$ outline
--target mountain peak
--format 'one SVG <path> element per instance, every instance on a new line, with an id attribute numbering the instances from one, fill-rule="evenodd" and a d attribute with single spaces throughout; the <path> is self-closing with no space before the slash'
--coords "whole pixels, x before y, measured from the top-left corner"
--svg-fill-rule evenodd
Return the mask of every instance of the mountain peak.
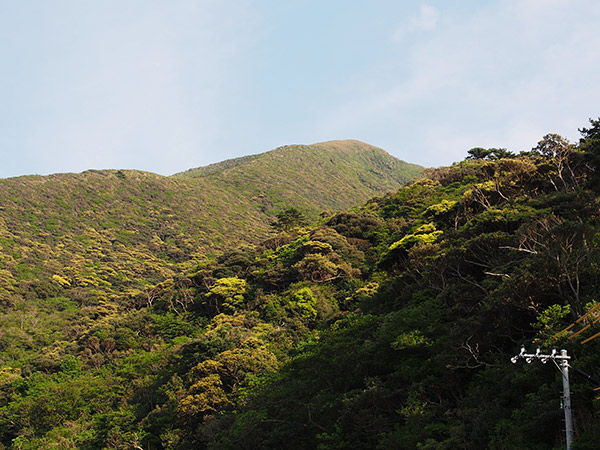
<path id="1" fill-rule="evenodd" d="M 420 166 L 409 164 L 397 159 L 382 149 L 360 141 L 359 140 L 334 140 L 311 144 L 293 144 L 281 146 L 263 153 L 235 158 L 201 167 L 189 169 L 173 176 L 200 177 L 237 169 L 254 165 L 264 165 L 273 158 L 287 158 L 295 167 L 299 162 L 307 164 L 307 170 L 311 164 L 322 165 L 323 161 L 329 158 L 331 163 L 340 163 L 344 160 L 337 160 L 334 155 L 370 155 L 371 162 L 375 159 L 386 160 L 393 165 L 403 165 L 403 170 L 410 169 L 417 172 L 420 170 Z M 296 169 L 303 170 L 299 165 Z"/>

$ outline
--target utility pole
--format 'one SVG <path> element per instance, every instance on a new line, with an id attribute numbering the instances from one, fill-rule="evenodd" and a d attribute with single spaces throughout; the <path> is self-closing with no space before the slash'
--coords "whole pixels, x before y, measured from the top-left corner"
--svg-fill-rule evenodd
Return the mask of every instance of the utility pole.
<path id="1" fill-rule="evenodd" d="M 510 359 L 515 365 L 519 359 L 525 359 L 526 363 L 531 363 L 534 359 L 538 359 L 545 364 L 551 359 L 561 372 L 563 384 L 563 395 L 562 408 L 564 409 L 565 419 L 566 445 L 566 450 L 571 450 L 574 435 L 573 430 L 571 404 L 569 378 L 569 365 L 568 360 L 572 358 L 567 355 L 567 350 L 562 349 L 559 355 L 554 348 L 551 354 L 542 354 L 539 347 L 535 354 L 527 354 L 523 346 L 520 353 Z M 561 362 L 558 365 L 556 361 Z"/>
<path id="2" fill-rule="evenodd" d="M 563 387 L 563 406 L 565 413 L 566 444 L 567 450 L 571 449 L 574 434 L 573 432 L 572 417 L 571 402 L 569 378 L 569 364 L 567 360 L 571 358 L 567 354 L 567 350 L 561 350 L 560 368 L 562 373 Z"/>

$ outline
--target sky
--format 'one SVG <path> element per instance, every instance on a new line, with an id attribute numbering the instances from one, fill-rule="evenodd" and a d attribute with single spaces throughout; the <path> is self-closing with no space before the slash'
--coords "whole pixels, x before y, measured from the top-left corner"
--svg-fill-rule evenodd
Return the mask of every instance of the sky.
<path id="1" fill-rule="evenodd" d="M 399 159 L 429 167 L 444 166 L 463 159 L 471 147 L 498 147 L 517 152 L 531 149 L 546 133 L 557 133 L 576 143 L 590 118 L 600 118 L 600 3 L 596 0 L 319 0 L 0 0 L 0 178 L 101 169 L 138 169 L 166 175 L 244 155 L 260 153 L 288 144 L 308 144 L 339 139 L 356 139 L 382 148 Z"/>

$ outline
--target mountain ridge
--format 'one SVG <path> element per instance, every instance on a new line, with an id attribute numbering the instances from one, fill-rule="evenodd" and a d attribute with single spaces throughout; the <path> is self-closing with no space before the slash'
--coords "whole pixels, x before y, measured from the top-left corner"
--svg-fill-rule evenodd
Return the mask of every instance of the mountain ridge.
<path id="1" fill-rule="evenodd" d="M 246 166 L 265 158 L 271 157 L 288 159 L 292 161 L 302 161 L 304 158 L 293 158 L 290 153 L 296 150 L 301 150 L 303 154 L 310 152 L 314 154 L 319 154 L 318 150 L 325 151 L 332 154 L 341 154 L 348 155 L 364 153 L 368 151 L 380 153 L 380 157 L 384 157 L 402 163 L 418 167 L 417 165 L 407 163 L 392 156 L 385 150 L 357 140 L 349 139 L 347 140 L 335 140 L 322 142 L 308 145 L 302 144 L 293 144 L 281 146 L 266 152 L 229 159 L 204 166 L 189 169 L 185 171 L 174 174 L 173 177 L 196 177 L 210 175 L 216 172 L 231 170 L 241 166 Z"/>
<path id="2" fill-rule="evenodd" d="M 337 146 L 351 145 L 350 154 L 370 154 L 363 159 L 339 158 L 340 152 L 331 152 L 319 146 L 291 146 L 286 149 L 221 163 L 201 176 L 164 176 L 138 170 L 89 170 L 79 173 L 25 176 L 0 180 L 0 263 L 7 272 L 8 284 L 13 286 L 24 280 L 66 276 L 74 286 L 96 285 L 99 295 L 120 295 L 125 286 L 159 282 L 180 270 L 180 265 L 201 260 L 228 244 L 251 243 L 265 238 L 271 231 L 270 225 L 276 214 L 292 206 L 299 208 L 312 220 L 322 211 L 347 209 L 399 187 L 420 172 L 421 168 L 401 162 L 383 152 L 365 144 L 343 144 L 338 141 Z"/>

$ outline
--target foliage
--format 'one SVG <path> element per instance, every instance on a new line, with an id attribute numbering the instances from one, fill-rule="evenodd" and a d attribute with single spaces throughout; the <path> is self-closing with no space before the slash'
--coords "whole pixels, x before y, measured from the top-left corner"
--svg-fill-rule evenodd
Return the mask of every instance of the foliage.
<path id="1" fill-rule="evenodd" d="M 240 229 L 227 238 L 232 245 L 213 254 L 201 253 L 194 227 L 170 215 L 184 214 L 185 198 L 199 182 L 221 178 L 243 191 L 244 170 L 253 171 L 262 160 L 272 171 L 275 158 L 251 157 L 176 176 L 167 196 L 162 178 L 128 171 L 80 174 L 89 193 L 72 202 L 65 189 L 56 205 L 69 214 L 39 216 L 42 206 L 36 192 L 49 194 L 45 179 L 24 179 L 20 198 L 14 179 L 2 184 L 12 216 L 1 216 L 0 289 L 0 448 L 163 449 L 386 449 L 391 448 L 440 449 L 523 448 L 552 449 L 561 447 L 560 373 L 548 364 L 512 365 L 509 360 L 523 346 L 568 348 L 572 366 L 595 376 L 600 373 L 600 339 L 582 344 L 560 332 L 596 305 L 600 254 L 600 213 L 593 160 L 596 121 L 576 146 L 555 135 L 546 135 L 535 150 L 520 155 L 469 151 L 471 157 L 453 166 L 426 171 L 426 177 L 350 211 L 323 216 L 320 225 L 286 226 L 263 241 L 239 244 Z M 577 436 L 574 448 L 592 448 L 599 428 L 600 410 L 590 379 L 577 378 L 573 370 L 572 387 Z M 115 207 L 114 223 L 95 227 L 90 222 L 64 221 L 67 216 L 82 218 L 104 196 L 102 207 Z M 100 190 L 100 183 L 117 186 L 137 177 L 144 189 L 130 188 L 131 198 Z M 288 208 L 267 194 L 253 198 L 274 215 Z M 337 162 L 355 156 L 354 148 L 333 143 Z M 298 156 L 299 162 L 321 155 L 321 146 Z M 159 212 L 167 197 L 173 201 L 169 214 Z M 580 336 L 591 337 L 598 325 L 587 318 L 590 329 Z M 376 151 L 359 157 L 383 163 Z M 270 155 L 288 159 L 295 147 Z M 89 220 L 102 218 L 100 206 Z M 35 241 L 26 227 L 39 234 Z"/>
<path id="2" fill-rule="evenodd" d="M 276 221 L 271 224 L 274 229 L 281 231 L 286 231 L 290 230 L 294 228 L 308 225 L 308 221 L 302 212 L 298 208 L 292 207 L 281 212 L 276 215 Z"/>
<path id="3" fill-rule="evenodd" d="M 420 173 L 421 168 L 398 160 L 380 149 L 355 141 L 336 141 L 312 146 L 292 146 L 168 177 L 132 170 L 89 171 L 78 174 L 58 174 L 45 177 L 29 176 L 0 180 L 0 294 L 3 301 L 14 296 L 28 296 L 27 291 L 39 290 L 42 284 L 68 296 L 87 304 L 118 298 L 126 302 L 131 297 L 152 302 L 152 287 L 171 279 L 178 273 L 226 249 L 244 243 L 257 244 L 274 233 L 270 225 L 276 219 L 276 228 L 286 230 L 315 221 L 323 210 L 342 210 L 356 206 L 372 197 L 398 188 Z M 19 287 L 22 281 L 36 283 L 25 288 Z"/>
<path id="4" fill-rule="evenodd" d="M 206 295 L 208 300 L 218 313 L 222 310 L 226 312 L 233 312 L 241 307 L 243 303 L 245 293 L 247 288 L 246 280 L 235 277 L 229 277 L 227 278 L 221 278 L 216 280 L 213 286 L 210 287 Z"/>
<path id="5" fill-rule="evenodd" d="M 476 147 L 471 149 L 467 152 L 468 154 L 467 159 L 481 159 L 498 160 L 504 158 L 510 158 L 515 156 L 515 154 L 503 148 L 493 148 L 485 149 L 480 147 Z"/>

